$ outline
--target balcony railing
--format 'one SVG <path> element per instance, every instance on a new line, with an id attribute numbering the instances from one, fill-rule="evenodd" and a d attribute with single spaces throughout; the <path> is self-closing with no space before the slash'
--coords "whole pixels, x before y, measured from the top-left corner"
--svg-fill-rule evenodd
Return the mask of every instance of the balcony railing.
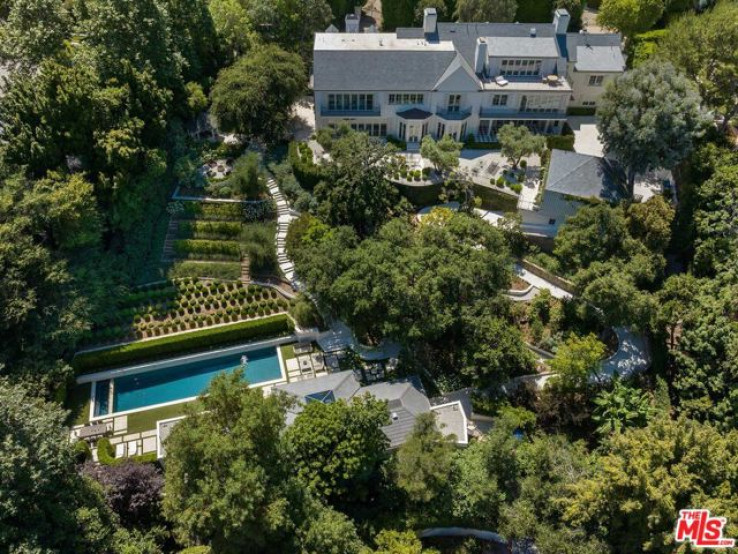
<path id="1" fill-rule="evenodd" d="M 335 109 L 330 109 L 326 107 L 321 107 L 320 114 L 326 117 L 330 116 L 335 117 L 375 117 L 380 115 L 381 111 L 378 107 L 371 110 L 347 110 L 343 109 L 339 110 Z"/>
<path id="2" fill-rule="evenodd" d="M 441 118 L 447 120 L 455 121 L 467 119 L 471 114 L 471 108 L 456 111 L 442 110 L 437 110 L 436 115 Z"/>

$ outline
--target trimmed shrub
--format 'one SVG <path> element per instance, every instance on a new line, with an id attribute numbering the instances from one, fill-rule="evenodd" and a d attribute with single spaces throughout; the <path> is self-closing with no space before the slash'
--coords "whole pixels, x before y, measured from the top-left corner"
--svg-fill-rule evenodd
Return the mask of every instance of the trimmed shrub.
<path id="1" fill-rule="evenodd" d="M 574 145 L 575 139 L 574 135 L 552 135 L 546 137 L 546 141 L 548 149 L 551 150 L 556 149 L 568 151 L 574 151 Z"/>
<path id="2" fill-rule="evenodd" d="M 185 202 L 180 204 L 182 205 L 182 211 L 176 216 L 182 219 L 197 219 L 212 220 L 241 221 L 243 217 L 243 209 L 242 204 L 238 203 L 206 202 Z"/>
<path id="3" fill-rule="evenodd" d="M 236 260 L 240 260 L 241 256 L 240 247 L 237 241 L 223 241 L 188 239 L 174 240 L 174 251 L 179 257 L 190 258 L 221 259 Z"/>
<path id="4" fill-rule="evenodd" d="M 294 327 L 291 319 L 283 313 L 265 320 L 245 322 L 222 328 L 207 329 L 182 335 L 170 336 L 143 342 L 122 345 L 111 349 L 84 353 L 75 356 L 72 363 L 77 371 L 84 372 L 104 367 L 110 367 L 127 364 L 132 362 L 162 357 L 175 353 L 183 353 L 194 350 L 205 349 L 214 346 L 271 336 L 283 335 L 293 331 Z"/>
<path id="5" fill-rule="evenodd" d="M 89 444 L 84 440 L 79 440 L 74 443 L 74 451 L 75 461 L 77 464 L 81 464 L 87 461 L 92 459 L 92 453 Z"/>
<path id="6" fill-rule="evenodd" d="M 324 177 L 323 170 L 312 161 L 312 153 L 306 143 L 299 143 L 293 142 L 289 144 L 288 155 L 288 159 L 292 167 L 293 172 L 300 185 L 308 190 L 312 190 Z"/>
<path id="7" fill-rule="evenodd" d="M 193 221 L 181 221 L 178 225 L 178 236 L 182 238 L 237 238 L 241 232 L 241 226 L 238 222 L 222 221 L 195 220 Z"/>
<path id="8" fill-rule="evenodd" d="M 515 183 L 510 185 L 511 190 L 519 194 L 522 192 L 522 185 L 519 183 Z"/>
<path id="9" fill-rule="evenodd" d="M 114 450 L 113 446 L 108 438 L 103 437 L 97 441 L 97 455 L 99 463 L 106 465 L 111 465 L 115 463 Z"/>

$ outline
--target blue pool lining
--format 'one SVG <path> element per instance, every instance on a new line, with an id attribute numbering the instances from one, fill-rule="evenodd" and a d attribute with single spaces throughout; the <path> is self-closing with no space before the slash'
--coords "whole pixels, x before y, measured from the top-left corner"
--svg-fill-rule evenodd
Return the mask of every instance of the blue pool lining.
<path id="1" fill-rule="evenodd" d="M 96 388 L 97 382 L 124 376 L 153 371 L 187 363 L 203 361 L 222 356 L 272 347 L 276 349 L 281 375 L 280 379 L 252 384 L 249 388 L 261 388 L 287 381 L 285 366 L 279 346 L 297 341 L 296 335 L 289 336 L 252 343 L 246 343 L 226 348 L 148 363 L 79 376 L 77 380 L 78 385 L 91 382 L 89 416 L 90 422 L 105 419 L 111 419 L 116 417 L 133 413 L 151 410 L 172 405 L 194 401 L 198 396 L 190 397 L 153 405 L 98 416 L 94 415 L 96 400 Z"/>

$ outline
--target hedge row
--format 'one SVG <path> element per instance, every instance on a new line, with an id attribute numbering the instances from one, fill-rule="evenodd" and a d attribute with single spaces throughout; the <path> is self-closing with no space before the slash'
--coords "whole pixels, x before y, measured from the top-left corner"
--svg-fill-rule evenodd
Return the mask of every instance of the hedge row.
<path id="1" fill-rule="evenodd" d="M 224 221 L 218 221 L 196 220 L 194 221 L 183 221 L 178 223 L 178 232 L 180 237 L 210 237 L 237 238 L 240 234 L 242 229 L 241 224 L 236 222 Z"/>
<path id="2" fill-rule="evenodd" d="M 168 278 L 199 277 L 207 277 L 228 280 L 238 280 L 241 275 L 241 266 L 240 262 L 201 262 L 183 261 L 174 264 L 168 274 Z"/>
<path id="3" fill-rule="evenodd" d="M 241 221 L 243 217 L 243 211 L 242 204 L 238 203 L 212 202 L 182 202 L 183 211 L 176 216 L 185 219 L 229 220 L 234 221 Z"/>
<path id="4" fill-rule="evenodd" d="M 97 369 L 119 366 L 167 356 L 175 353 L 181 354 L 195 350 L 204 350 L 211 347 L 254 339 L 287 334 L 295 330 L 292 321 L 285 313 L 274 316 L 256 320 L 242 322 L 222 327 L 217 327 L 135 343 L 127 344 L 106 350 L 81 353 L 74 357 L 72 365 L 79 372 L 89 372 Z"/>
<path id="5" fill-rule="evenodd" d="M 288 155 L 288 159 L 294 174 L 301 186 L 306 189 L 311 190 L 322 180 L 324 176 L 321 168 L 313 162 L 311 157 L 308 157 L 308 152 L 300 153 L 299 149 L 309 149 L 305 143 L 292 142 L 289 146 Z M 305 144 L 305 146 L 300 146 L 300 144 Z"/>
<path id="6" fill-rule="evenodd" d="M 574 151 L 575 135 L 551 135 L 546 137 L 547 147 L 551 150 L 556 149 L 570 151 Z"/>
<path id="7" fill-rule="evenodd" d="M 232 241 L 205 240 L 191 239 L 181 239 L 174 241 L 174 252 L 180 257 L 194 257 L 199 258 L 203 257 L 214 258 L 223 258 L 237 260 L 241 259 L 241 252 L 238 242 Z"/>

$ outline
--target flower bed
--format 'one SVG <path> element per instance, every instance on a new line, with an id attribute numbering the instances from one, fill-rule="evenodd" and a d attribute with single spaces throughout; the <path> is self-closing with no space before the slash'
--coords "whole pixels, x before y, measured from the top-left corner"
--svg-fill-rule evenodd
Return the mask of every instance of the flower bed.
<path id="1" fill-rule="evenodd" d="M 235 241 L 201 240 L 197 239 L 180 239 L 174 241 L 174 251 L 177 257 L 183 258 L 213 260 L 231 260 L 235 261 L 241 259 L 241 253 L 239 243 Z"/>
<path id="2" fill-rule="evenodd" d="M 88 372 L 94 370 L 130 364 L 167 356 L 175 353 L 179 354 L 242 341 L 288 334 L 294 330 L 294 325 L 286 313 L 254 321 L 247 321 L 227 326 L 203 330 L 149 341 L 132 343 L 101 351 L 87 352 L 77 355 L 72 362 L 75 369 L 80 372 Z"/>
<path id="3" fill-rule="evenodd" d="M 161 336 L 176 332 L 207 327 L 213 325 L 244 320 L 286 311 L 290 304 L 276 292 L 268 287 L 191 279 L 184 279 L 176 282 L 167 282 L 140 288 L 123 298 L 116 308 L 91 332 L 86 344 L 108 344 L 128 340 Z"/>

